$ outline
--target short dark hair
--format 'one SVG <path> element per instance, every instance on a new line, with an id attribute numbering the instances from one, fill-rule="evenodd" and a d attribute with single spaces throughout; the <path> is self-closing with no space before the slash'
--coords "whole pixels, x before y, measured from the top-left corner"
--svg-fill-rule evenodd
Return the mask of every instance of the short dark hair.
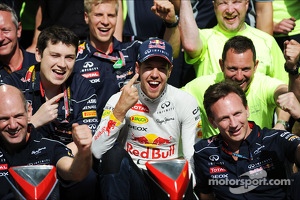
<path id="1" fill-rule="evenodd" d="M 206 113 L 209 118 L 213 118 L 213 115 L 211 110 L 211 106 L 215 103 L 220 99 L 225 97 L 231 93 L 234 93 L 238 95 L 241 99 L 244 106 L 247 107 L 247 101 L 246 96 L 244 92 L 241 88 L 241 87 L 231 80 L 225 80 L 225 81 L 214 84 L 208 87 L 209 88 L 205 91 L 204 98 L 204 102 L 203 102 Z"/>
<path id="2" fill-rule="evenodd" d="M 79 39 L 77 35 L 74 32 L 67 28 L 60 26 L 55 25 L 53 26 L 48 27 L 41 31 L 38 38 L 37 45 L 38 51 L 40 52 L 41 56 L 43 52 L 47 46 L 49 40 L 52 44 L 56 44 L 60 42 L 67 45 L 71 45 L 75 47 L 75 54 L 77 54 L 78 45 L 79 43 Z"/>
<path id="3" fill-rule="evenodd" d="M 226 55 L 229 49 L 233 49 L 235 53 L 243 53 L 250 49 L 252 51 L 253 55 L 253 60 L 255 64 L 256 60 L 256 52 L 255 47 L 251 39 L 248 38 L 244 36 L 235 36 L 231 38 L 225 43 L 222 54 L 222 60 L 225 61 L 226 59 Z"/>

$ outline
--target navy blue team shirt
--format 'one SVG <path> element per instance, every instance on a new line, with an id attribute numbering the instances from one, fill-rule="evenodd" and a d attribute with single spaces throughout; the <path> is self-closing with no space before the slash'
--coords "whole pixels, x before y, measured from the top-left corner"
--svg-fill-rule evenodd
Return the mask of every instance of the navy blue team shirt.
<path id="1" fill-rule="evenodd" d="M 80 74 L 84 77 L 88 79 L 96 90 L 97 98 L 97 112 L 99 119 L 102 115 L 103 109 L 106 103 L 111 96 L 116 93 L 119 92 L 123 85 L 131 79 L 135 73 L 135 64 L 137 60 L 138 52 L 139 47 L 141 43 L 140 41 L 129 42 L 127 43 L 123 43 L 113 38 L 113 48 L 107 56 L 102 52 L 94 48 L 88 40 L 83 43 L 79 45 L 78 52 L 74 68 L 74 73 Z M 118 61 L 112 60 L 114 59 Z"/>
<path id="2" fill-rule="evenodd" d="M 59 99 L 58 114 L 57 119 L 48 124 L 38 128 L 38 129 L 45 137 L 57 140 L 66 144 L 73 142 L 71 133 L 72 123 L 87 124 L 92 131 L 93 135 L 95 133 L 98 123 L 98 119 L 96 111 L 97 99 L 95 92 L 95 89 L 91 86 L 90 82 L 83 77 L 77 74 L 72 73 L 65 83 L 66 89 L 67 87 L 71 95 L 67 97 L 69 105 L 70 114 L 66 119 L 65 112 L 65 107 L 64 98 Z M 40 66 L 39 64 L 34 66 L 35 74 L 34 78 L 28 75 L 29 70 L 26 69 L 18 71 L 12 73 L 4 79 L 4 83 L 12 85 L 20 89 L 24 93 L 26 100 L 32 105 L 33 111 L 33 115 L 39 109 L 42 104 L 46 101 L 42 91 L 43 91 L 40 80 L 40 74 L 39 70 Z"/>
<path id="3" fill-rule="evenodd" d="M 207 139 L 201 140 L 194 145 L 195 152 L 194 155 L 196 182 L 196 191 L 206 194 L 213 192 L 217 199 L 275 199 L 285 199 L 287 194 L 287 186 L 282 185 L 261 184 L 249 191 L 245 189 L 243 183 L 239 182 L 226 182 L 226 179 L 230 179 L 237 180 L 253 178 L 258 180 L 263 178 L 276 180 L 289 178 L 285 164 L 289 162 L 294 162 L 296 149 L 300 142 L 299 137 L 287 131 L 271 129 L 262 129 L 253 122 L 249 122 L 252 131 L 248 137 L 243 141 L 238 152 L 241 156 L 236 162 L 230 154 L 230 149 L 220 134 Z M 208 182 L 215 179 L 219 184 Z M 227 183 L 225 186 L 223 183 Z"/>

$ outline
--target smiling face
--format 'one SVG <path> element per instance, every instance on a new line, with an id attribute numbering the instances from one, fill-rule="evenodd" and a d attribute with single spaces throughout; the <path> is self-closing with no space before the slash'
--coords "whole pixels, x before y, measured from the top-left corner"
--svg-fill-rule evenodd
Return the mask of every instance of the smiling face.
<path id="1" fill-rule="evenodd" d="M 115 31 L 116 24 L 117 22 L 117 11 L 116 7 L 117 5 L 115 1 L 106 1 L 101 3 L 92 5 L 90 13 L 85 13 L 85 20 L 88 25 L 89 25 L 90 35 L 90 40 L 93 46 L 97 48 L 102 46 L 105 44 L 107 47 L 112 41 L 112 37 Z"/>
<path id="2" fill-rule="evenodd" d="M 219 129 L 220 133 L 226 142 L 233 146 L 238 146 L 241 141 L 242 141 L 250 134 L 251 130 L 248 124 L 247 119 L 249 115 L 248 107 L 244 106 L 241 99 L 237 94 L 233 93 L 229 93 L 226 97 L 221 98 L 210 107 L 212 114 L 213 118 L 209 118 L 210 123 L 215 127 Z"/>
<path id="3" fill-rule="evenodd" d="M 6 56 L 10 55 L 15 51 L 18 46 L 18 39 L 21 35 L 21 26 L 16 27 L 16 26 L 13 22 L 11 13 L 6 11 L 0 11 L 0 56 Z"/>
<path id="4" fill-rule="evenodd" d="M 225 61 L 221 60 L 220 61 L 220 65 L 222 70 L 224 74 L 225 79 L 230 79 L 237 83 L 243 90 L 243 91 L 247 91 L 253 79 L 258 63 L 258 61 L 257 60 L 254 64 L 253 58 L 253 54 L 251 50 L 249 49 L 242 53 L 236 53 L 232 48 L 227 51 Z"/>
<path id="5" fill-rule="evenodd" d="M 47 45 L 42 54 L 38 50 L 36 53 L 36 58 L 38 62 L 41 62 L 40 67 L 40 74 L 43 87 L 50 87 L 61 86 L 68 78 L 72 72 L 75 63 L 76 55 L 76 47 L 72 45 L 67 45 L 60 42 L 56 44 L 53 44 L 49 41 Z"/>
<path id="6" fill-rule="evenodd" d="M 157 57 L 153 57 L 148 59 L 136 67 L 136 71 L 140 76 L 141 86 L 142 90 L 149 98 L 154 99 L 158 97 L 163 91 L 166 86 L 167 80 L 168 79 L 170 75 L 172 70 L 172 65 L 171 68 L 169 62 L 164 59 L 165 58 Z"/>
<path id="7" fill-rule="evenodd" d="M 25 144 L 28 137 L 27 129 L 27 125 L 30 114 L 25 107 L 25 103 L 21 97 L 20 91 L 16 87 L 6 85 L 2 85 L 0 88 L 0 133 L 1 141 L 3 141 L 5 146 L 8 151 L 12 151 L 17 149 L 21 146 Z"/>
<path id="8" fill-rule="evenodd" d="M 248 0 L 215 0 L 214 3 L 214 8 L 217 20 L 220 27 L 224 30 L 230 32 L 236 32 L 241 30 L 244 29 L 244 23 L 246 14 L 248 7 Z"/>

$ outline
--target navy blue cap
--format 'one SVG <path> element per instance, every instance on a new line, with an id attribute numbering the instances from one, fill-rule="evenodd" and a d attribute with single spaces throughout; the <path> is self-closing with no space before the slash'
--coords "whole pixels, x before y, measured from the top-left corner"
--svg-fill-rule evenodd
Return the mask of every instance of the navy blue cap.
<path id="1" fill-rule="evenodd" d="M 172 46 L 167 42 L 161 39 L 157 38 L 153 38 L 143 42 L 139 48 L 138 61 L 142 63 L 143 62 L 148 59 L 154 57 L 161 57 L 168 61 L 172 66 L 173 58 L 173 53 Z"/>

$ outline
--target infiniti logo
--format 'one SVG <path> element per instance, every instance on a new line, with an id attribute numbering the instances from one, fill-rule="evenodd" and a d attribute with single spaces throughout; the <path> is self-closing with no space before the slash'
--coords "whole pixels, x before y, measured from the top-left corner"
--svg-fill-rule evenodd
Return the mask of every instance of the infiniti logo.
<path id="1" fill-rule="evenodd" d="M 89 68 L 94 66 L 93 62 L 85 62 L 83 66 L 83 68 Z"/>
<path id="2" fill-rule="evenodd" d="M 217 155 L 213 155 L 209 156 L 209 159 L 212 161 L 218 161 L 219 160 L 219 156 Z"/>
<path id="3" fill-rule="evenodd" d="M 161 104 L 161 108 L 163 109 L 170 106 L 170 102 L 168 101 L 164 102 L 166 103 Z"/>

